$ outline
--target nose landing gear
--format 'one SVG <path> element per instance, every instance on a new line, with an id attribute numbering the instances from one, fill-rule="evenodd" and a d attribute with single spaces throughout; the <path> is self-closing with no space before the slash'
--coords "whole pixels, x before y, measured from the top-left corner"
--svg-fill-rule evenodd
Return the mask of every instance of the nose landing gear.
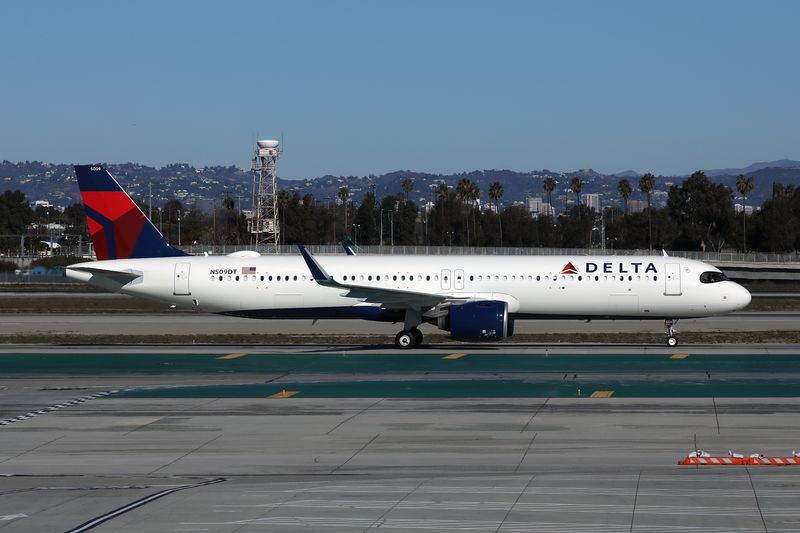
<path id="1" fill-rule="evenodd" d="M 665 342 L 668 347 L 674 347 L 678 345 L 678 339 L 676 335 L 677 331 L 673 328 L 677 323 L 678 319 L 665 319 L 664 324 L 666 337 Z"/>

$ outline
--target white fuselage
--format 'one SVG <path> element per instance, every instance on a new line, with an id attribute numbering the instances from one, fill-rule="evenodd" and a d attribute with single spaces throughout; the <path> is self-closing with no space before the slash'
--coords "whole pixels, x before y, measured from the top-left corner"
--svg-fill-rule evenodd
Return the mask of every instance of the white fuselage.
<path id="1" fill-rule="evenodd" d="M 383 255 L 379 256 L 317 256 L 317 261 L 337 282 L 350 285 L 445 295 L 457 298 L 500 300 L 508 303 L 508 312 L 517 318 L 555 317 L 608 318 L 636 317 L 656 319 L 698 317 L 728 313 L 744 307 L 750 302 L 750 292 L 734 282 L 701 283 L 699 275 L 704 272 L 719 272 L 717 268 L 694 260 L 662 256 L 401 256 Z M 321 286 L 315 281 L 302 257 L 285 255 L 249 257 L 213 256 L 113 260 L 72 265 L 138 274 L 137 279 L 121 281 L 69 269 L 67 275 L 114 291 L 205 311 L 257 318 L 317 318 L 356 317 L 395 321 L 397 317 L 379 313 L 381 306 L 344 296 L 346 289 Z"/>

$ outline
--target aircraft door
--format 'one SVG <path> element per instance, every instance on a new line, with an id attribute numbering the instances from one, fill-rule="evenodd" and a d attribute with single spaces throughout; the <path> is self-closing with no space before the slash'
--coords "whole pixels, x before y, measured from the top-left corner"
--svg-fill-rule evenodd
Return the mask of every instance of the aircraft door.
<path id="1" fill-rule="evenodd" d="M 454 288 L 457 290 L 464 290 L 464 271 L 460 269 L 454 270 Z"/>
<path id="2" fill-rule="evenodd" d="M 449 290 L 451 286 L 451 271 L 448 269 L 441 269 L 441 288 L 444 290 Z"/>
<path id="3" fill-rule="evenodd" d="M 190 295 L 189 283 L 190 263 L 183 262 L 181 263 L 176 263 L 174 271 L 174 295 Z"/>
<path id="4" fill-rule="evenodd" d="M 665 295 L 681 295 L 680 264 L 676 263 L 667 263 L 665 266 Z"/>

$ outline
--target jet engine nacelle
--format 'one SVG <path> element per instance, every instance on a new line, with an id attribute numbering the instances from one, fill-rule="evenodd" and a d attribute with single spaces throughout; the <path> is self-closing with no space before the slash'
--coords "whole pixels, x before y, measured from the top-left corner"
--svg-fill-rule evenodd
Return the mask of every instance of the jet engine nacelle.
<path id="1" fill-rule="evenodd" d="M 510 337 L 513 333 L 513 323 L 508 314 L 508 305 L 505 301 L 484 300 L 450 306 L 448 315 L 439 317 L 437 326 L 441 329 L 451 332 L 451 337 L 458 340 L 485 341 L 492 341 L 501 339 L 505 337 Z"/>

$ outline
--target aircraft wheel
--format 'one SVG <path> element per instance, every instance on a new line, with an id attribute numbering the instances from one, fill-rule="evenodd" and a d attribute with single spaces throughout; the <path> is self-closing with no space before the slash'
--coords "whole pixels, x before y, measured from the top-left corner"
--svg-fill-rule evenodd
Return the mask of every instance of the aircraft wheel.
<path id="1" fill-rule="evenodd" d="M 421 331 L 417 328 L 415 327 L 410 330 L 410 332 L 414 337 L 414 345 L 415 347 L 420 345 L 423 339 L 423 335 Z"/>
<path id="2" fill-rule="evenodd" d="M 413 333 L 405 330 L 398 333 L 395 338 L 395 343 L 398 348 L 403 349 L 412 349 L 415 345 L 415 337 Z"/>
<path id="3" fill-rule="evenodd" d="M 668 336 L 666 339 L 666 345 L 669 347 L 674 347 L 678 345 L 678 339 L 674 336 Z"/>

